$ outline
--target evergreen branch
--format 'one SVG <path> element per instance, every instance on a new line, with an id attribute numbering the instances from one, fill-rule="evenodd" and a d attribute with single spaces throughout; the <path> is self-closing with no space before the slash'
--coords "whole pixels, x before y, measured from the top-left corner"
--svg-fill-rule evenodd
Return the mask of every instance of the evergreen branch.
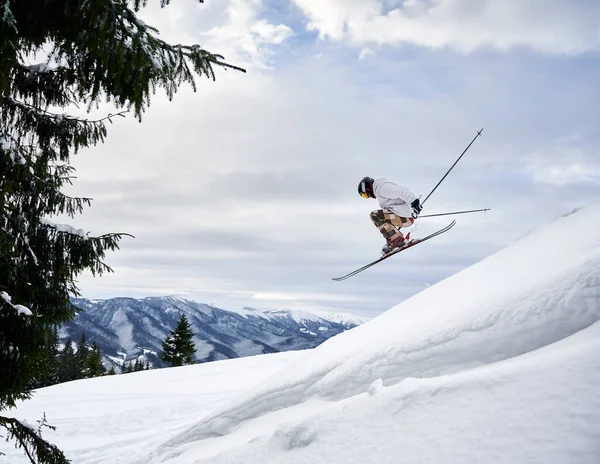
<path id="1" fill-rule="evenodd" d="M 102 122 L 116 116 L 125 117 L 124 115 L 130 111 L 128 110 L 123 110 L 116 113 L 109 113 L 108 115 L 98 119 L 90 119 L 77 117 L 69 115 L 65 113 L 57 113 L 51 112 L 36 105 L 25 102 L 19 101 L 12 99 L 16 104 L 28 108 L 41 114 L 50 117 L 54 118 L 58 120 L 68 120 L 89 123 L 93 124 Z"/>
<path id="2" fill-rule="evenodd" d="M 52 105 L 63 107 L 70 105 L 77 105 L 77 98 L 76 94 L 71 87 L 76 83 L 76 75 L 75 71 L 67 67 L 63 66 L 41 70 L 16 62 L 10 70 L 9 81 L 10 93 L 15 99 L 28 100 L 35 108 L 46 108 Z"/>
<path id="3" fill-rule="evenodd" d="M 213 54 L 196 45 L 171 45 L 154 35 L 158 31 L 142 22 L 124 2 L 111 0 L 78 10 L 76 20 L 83 25 L 78 35 L 55 40 L 50 57 L 77 71 L 77 92 L 79 98 L 88 102 L 88 110 L 99 101 L 102 94 L 119 107 L 134 108 L 136 117 L 141 120 L 141 114 L 149 104 L 150 96 L 159 87 L 164 89 L 168 97 L 172 99 L 178 88 L 184 82 L 189 83 L 195 92 L 194 73 L 215 80 L 214 66 L 245 72 L 243 68 L 226 63 L 221 55 Z"/>
<path id="4" fill-rule="evenodd" d="M 236 70 L 244 73 L 247 71 L 240 67 L 223 62 L 224 57 L 220 55 L 212 54 L 200 48 L 200 45 L 194 45 L 170 44 L 148 32 L 151 31 L 158 34 L 158 29 L 148 25 L 139 19 L 131 9 L 124 7 L 122 17 L 136 27 L 139 34 L 144 34 L 147 40 L 155 43 L 158 47 L 164 51 L 178 51 L 195 62 L 201 58 L 206 61 L 222 67 Z M 214 80 L 215 76 L 211 69 L 209 71 L 203 67 L 200 72 L 197 68 L 196 72 L 201 75 L 203 74 L 208 75 Z M 165 3 L 161 3 L 162 8 L 170 2 L 166 1 Z M 200 4 L 204 2 L 200 0 Z"/>
<path id="5" fill-rule="evenodd" d="M 18 101 L 10 97 L 1 97 L 0 130 L 4 127 L 12 127 L 12 135 L 20 141 L 25 138 L 29 138 L 31 144 L 36 144 L 41 150 L 48 150 L 54 147 L 58 150 L 52 155 L 63 161 L 68 161 L 71 149 L 76 153 L 81 147 L 86 147 L 103 141 L 107 133 L 106 128 L 103 121 L 109 117 L 103 118 L 97 121 L 90 121 L 65 115 L 57 115 L 23 102 Z"/>
<path id="6" fill-rule="evenodd" d="M 70 462 L 58 447 L 44 440 L 41 436 L 41 427 L 47 427 L 54 430 L 55 427 L 48 425 L 44 414 L 37 431 L 14 418 L 0 416 L 0 427 L 4 427 L 8 433 L 7 440 L 16 439 L 16 447 L 23 449 L 31 463 L 36 464 L 48 463 L 49 464 L 67 464 Z"/>

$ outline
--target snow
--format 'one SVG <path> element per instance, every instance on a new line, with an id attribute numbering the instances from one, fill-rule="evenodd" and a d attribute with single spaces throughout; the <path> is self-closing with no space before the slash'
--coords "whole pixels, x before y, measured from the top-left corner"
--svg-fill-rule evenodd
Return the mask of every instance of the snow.
<path id="1" fill-rule="evenodd" d="M 5 302 L 10 303 L 12 299 L 10 295 L 6 292 L 5 291 L 1 291 L 0 294 L 0 296 Z"/>
<path id="2" fill-rule="evenodd" d="M 19 314 L 27 316 L 32 316 L 33 314 L 30 309 L 22 305 L 16 304 L 18 305 L 14 305 L 13 307 Z"/>
<path id="3" fill-rule="evenodd" d="M 123 365 L 124 361 L 122 357 L 116 357 L 108 355 L 105 356 L 108 358 L 116 364 Z"/>
<path id="4" fill-rule="evenodd" d="M 0 294 L 0 298 L 1 298 L 16 310 L 18 314 L 28 316 L 32 316 L 33 314 L 30 309 L 23 305 L 17 304 L 12 304 L 12 299 L 10 295 L 6 292 L 1 290 Z"/>
<path id="5" fill-rule="evenodd" d="M 36 64 L 24 66 L 24 68 L 28 69 L 30 72 L 43 73 L 53 70 L 46 64 L 44 63 L 39 63 L 37 64 Z"/>
<path id="6" fill-rule="evenodd" d="M 119 345 L 129 352 L 133 351 L 137 346 L 133 336 L 133 326 L 127 317 L 126 313 L 123 310 L 115 311 L 111 325 L 115 328 L 115 332 L 119 341 Z"/>
<path id="7" fill-rule="evenodd" d="M 40 390 L 31 401 L 23 402 L 13 414 L 33 422 L 45 411 L 51 424 L 59 427 L 56 432 L 46 432 L 46 438 L 60 445 L 76 463 L 207 463 L 214 464 L 387 463 L 598 464 L 600 455 L 600 397 L 597 392 L 600 378 L 600 201 L 550 223 L 479 263 L 431 287 L 360 326 L 336 336 L 312 350 L 267 355 L 73 382 Z M 2 443 L 0 449 L 16 464 L 19 453 Z"/>
<path id="8" fill-rule="evenodd" d="M 67 224 L 59 224 L 52 221 L 46 218 L 41 218 L 40 221 L 41 223 L 54 229 L 59 232 L 69 233 L 70 234 L 79 236 L 84 238 L 88 235 L 84 230 L 75 228 Z"/>
<path id="9" fill-rule="evenodd" d="M 229 309 L 229 311 L 234 312 L 245 317 L 260 317 L 271 320 L 283 317 L 289 317 L 298 323 L 310 321 L 318 321 L 322 319 L 342 324 L 360 325 L 370 319 L 368 318 L 350 314 L 319 311 L 310 312 L 305 310 L 285 310 L 261 309 L 249 307 L 243 308 Z"/>
<path id="10" fill-rule="evenodd" d="M 0 136 L 0 147 L 4 150 L 8 151 L 11 147 L 11 143 L 10 140 L 2 136 Z"/>
<path id="11" fill-rule="evenodd" d="M 74 381 L 37 390 L 32 400 L 23 402 L 15 415 L 33 424 L 46 413 L 49 424 L 57 427 L 56 431 L 45 430 L 43 437 L 60 446 L 74 463 L 130 463 L 143 456 L 167 437 L 195 423 L 199 416 L 224 403 L 244 388 L 248 388 L 293 362 L 305 353 L 295 351 L 207 363 L 166 369 L 146 371 Z M 0 460 L 15 464 L 28 463 L 22 452 L 0 439 L 0 452 L 7 453 Z M 3 415 L 10 415 L 10 410 Z"/>
<path id="12" fill-rule="evenodd" d="M 359 463 L 520 463 L 597 463 L 600 450 L 600 432 L 596 426 L 600 413 L 600 405 L 595 390 L 600 380 L 600 364 L 597 360 L 600 353 L 600 327 L 595 324 L 569 339 L 525 356 L 451 375 L 428 378 L 408 378 L 387 388 L 374 384 L 369 392 L 331 403 L 323 401 L 311 405 L 314 399 L 267 422 L 267 416 L 242 426 L 229 436 L 208 439 L 203 442 L 177 446 L 174 453 L 163 454 L 149 462 L 232 464 L 249 462 L 298 464 Z"/>
<path id="13" fill-rule="evenodd" d="M 323 319 L 332 322 L 348 325 L 359 325 L 370 319 L 370 318 L 344 313 L 335 313 L 316 310 L 312 311 L 289 309 L 271 309 L 248 307 L 239 308 L 230 308 L 226 310 L 235 313 L 246 318 L 257 317 L 269 320 L 276 320 L 289 317 L 299 324 L 306 322 L 317 322 Z M 177 301 L 197 307 L 197 302 L 178 295 L 174 295 L 167 297 Z M 210 309 L 210 305 L 203 305 L 205 308 Z M 180 311 L 176 307 L 172 311 Z M 207 311 L 206 314 L 211 314 Z"/>

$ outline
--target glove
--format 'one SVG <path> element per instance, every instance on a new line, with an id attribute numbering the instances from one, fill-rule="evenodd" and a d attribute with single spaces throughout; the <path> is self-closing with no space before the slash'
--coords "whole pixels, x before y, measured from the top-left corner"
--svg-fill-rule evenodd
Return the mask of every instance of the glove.
<path id="1" fill-rule="evenodd" d="M 420 201 L 418 198 L 412 202 L 411 205 L 413 213 L 412 212 L 412 216 L 415 220 L 420 213 L 421 213 L 422 209 L 421 204 L 420 206 Z"/>

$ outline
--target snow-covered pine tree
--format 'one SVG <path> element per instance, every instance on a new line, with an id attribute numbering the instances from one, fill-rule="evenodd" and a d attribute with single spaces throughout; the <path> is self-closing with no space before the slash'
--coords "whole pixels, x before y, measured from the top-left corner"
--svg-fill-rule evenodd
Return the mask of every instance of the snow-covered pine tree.
<path id="1" fill-rule="evenodd" d="M 179 319 L 175 329 L 170 331 L 170 335 L 162 342 L 162 352 L 160 356 L 163 361 L 168 362 L 173 366 L 181 366 L 185 364 L 195 364 L 194 356 L 196 349 L 192 339 L 194 335 L 186 315 L 182 314 Z"/>
<path id="2" fill-rule="evenodd" d="M 60 190 L 74 178 L 69 156 L 82 149 L 102 142 L 108 133 L 105 124 L 112 116 L 90 120 L 67 114 L 71 106 L 81 104 L 89 110 L 97 108 L 100 100 L 111 103 L 121 111 L 132 110 L 139 121 L 155 90 L 162 87 L 171 99 L 181 84 L 188 83 L 195 89 L 195 75 L 215 79 L 214 66 L 242 70 L 224 62 L 222 56 L 209 53 L 198 45 L 171 45 L 159 38 L 156 29 L 140 20 L 136 14 L 147 0 L 0 0 L 0 380 L 0 411 L 15 406 L 16 401 L 30 396 L 26 386 L 48 374 L 44 367 L 48 342 L 55 327 L 71 319 L 77 313 L 68 298 L 79 295 L 75 279 L 83 270 L 98 275 L 111 270 L 104 261 L 106 251 L 116 249 L 123 234 L 115 233 L 93 236 L 67 225 L 56 223 L 49 218 L 59 215 L 74 217 L 90 204 L 90 198 L 69 198 Z M 32 463 L 67 463 L 62 452 L 42 439 L 38 432 L 11 418 L 0 416 L 0 424 L 25 452 Z M 44 54 L 44 62 L 29 65 L 31 58 Z M 170 0 L 160 0 L 164 8 Z"/>

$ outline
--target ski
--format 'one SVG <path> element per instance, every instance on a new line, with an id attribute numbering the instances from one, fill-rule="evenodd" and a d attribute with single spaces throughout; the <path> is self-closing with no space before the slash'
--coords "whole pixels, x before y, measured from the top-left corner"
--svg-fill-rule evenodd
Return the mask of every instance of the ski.
<path id="1" fill-rule="evenodd" d="M 452 228 L 456 223 L 455 219 L 449 224 L 445 227 L 433 233 L 422 238 L 418 239 L 411 240 L 408 244 L 400 248 L 395 249 L 389 253 L 374 261 L 364 266 L 341 277 L 331 279 L 335 281 L 340 281 L 345 280 L 375 265 L 400 252 L 410 248 L 416 245 L 439 235 L 446 232 Z"/>

